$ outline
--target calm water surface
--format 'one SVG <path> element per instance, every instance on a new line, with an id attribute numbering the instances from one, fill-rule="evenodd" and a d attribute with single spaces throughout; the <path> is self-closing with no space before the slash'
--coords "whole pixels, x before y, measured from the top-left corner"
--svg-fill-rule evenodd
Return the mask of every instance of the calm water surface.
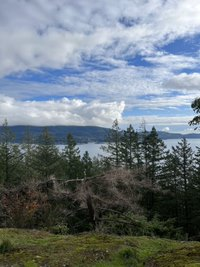
<path id="1" fill-rule="evenodd" d="M 88 144 L 79 144 L 78 146 L 80 150 L 81 155 L 83 155 L 85 151 L 88 151 L 91 158 L 92 157 L 101 155 L 105 155 L 105 153 L 101 148 L 102 144 L 103 145 L 105 144 L 90 143 L 86 143 Z M 181 139 L 169 139 L 164 141 L 168 149 L 171 149 L 172 146 L 176 146 L 180 140 Z M 187 139 L 188 142 L 195 152 L 196 146 L 200 146 L 200 139 Z M 59 145 L 59 148 L 62 150 L 64 147 L 64 145 Z"/>

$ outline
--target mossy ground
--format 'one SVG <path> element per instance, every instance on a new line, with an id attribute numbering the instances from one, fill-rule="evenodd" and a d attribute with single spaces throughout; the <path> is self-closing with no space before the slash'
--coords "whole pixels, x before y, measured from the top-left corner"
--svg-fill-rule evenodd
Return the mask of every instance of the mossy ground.
<path id="1" fill-rule="evenodd" d="M 200 266 L 200 244 L 196 243 L 190 243 L 178 242 L 170 240 L 144 237 L 120 237 L 109 235 L 98 234 L 94 233 L 71 236 L 62 236 L 50 234 L 45 232 L 30 230 L 6 229 L 0 229 L 0 240 L 10 240 L 15 249 L 7 253 L 0 253 L 0 267 L 65 267 L 123 267 L 127 267 L 136 266 L 134 267 L 148 266 L 165 267 L 170 266 L 193 267 Z"/>

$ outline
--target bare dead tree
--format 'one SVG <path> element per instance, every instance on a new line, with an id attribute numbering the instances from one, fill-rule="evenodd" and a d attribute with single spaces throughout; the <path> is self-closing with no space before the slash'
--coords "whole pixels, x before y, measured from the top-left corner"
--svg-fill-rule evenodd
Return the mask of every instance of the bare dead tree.
<path id="1" fill-rule="evenodd" d="M 83 208 L 87 208 L 91 221 L 95 228 L 97 222 L 101 220 L 101 215 L 112 212 L 113 213 L 118 213 L 122 215 L 128 211 L 137 214 L 141 214 L 142 210 L 139 203 L 141 199 L 141 188 L 150 186 L 144 182 L 137 179 L 138 173 L 137 174 L 132 171 L 121 168 L 122 169 L 114 169 L 100 176 L 83 179 L 77 187 L 75 194 L 75 198 L 80 202 Z"/>

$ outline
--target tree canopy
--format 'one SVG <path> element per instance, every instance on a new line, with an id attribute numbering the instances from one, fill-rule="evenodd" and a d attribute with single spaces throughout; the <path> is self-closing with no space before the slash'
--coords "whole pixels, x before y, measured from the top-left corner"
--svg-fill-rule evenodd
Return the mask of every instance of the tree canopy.
<path id="1" fill-rule="evenodd" d="M 191 107 L 196 114 L 199 114 L 200 112 L 200 98 L 197 98 L 192 102 Z M 189 123 L 189 125 L 199 125 L 200 123 L 200 115 L 196 115 Z M 198 127 L 195 127 L 196 130 Z"/>

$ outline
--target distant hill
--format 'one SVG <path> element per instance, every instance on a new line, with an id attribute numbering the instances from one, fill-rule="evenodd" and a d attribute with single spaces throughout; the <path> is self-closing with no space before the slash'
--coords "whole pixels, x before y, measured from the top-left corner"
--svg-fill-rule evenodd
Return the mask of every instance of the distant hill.
<path id="1" fill-rule="evenodd" d="M 108 128 L 99 127 L 95 126 L 47 126 L 49 133 L 53 135 L 57 144 L 61 144 L 65 143 L 66 137 L 69 133 L 72 134 L 77 143 L 99 142 L 100 143 L 104 142 L 109 130 Z M 15 142 L 18 143 L 24 142 L 23 141 L 25 133 L 28 129 L 32 135 L 35 142 L 37 143 L 38 138 L 44 128 L 45 127 L 33 126 L 24 126 L 21 125 L 17 126 L 8 126 L 15 135 Z M 0 135 L 2 131 L 2 126 L 0 126 Z"/>
<path id="2" fill-rule="evenodd" d="M 54 137 L 57 144 L 61 144 L 65 143 L 66 138 L 67 134 L 71 133 L 75 139 L 77 143 L 87 143 L 92 142 L 101 143 L 105 142 L 105 140 L 109 130 L 109 128 L 100 127 L 96 126 L 47 126 L 47 127 L 49 131 Z M 36 142 L 37 144 L 38 137 L 41 133 L 44 128 L 45 127 L 33 126 L 26 126 L 21 125 L 17 126 L 9 126 L 11 130 L 15 135 L 16 139 L 15 138 L 15 142 L 19 143 L 23 142 L 24 135 L 27 129 L 30 131 L 33 137 L 35 143 Z M 200 134 L 185 134 L 185 135 L 178 133 L 171 133 L 160 131 L 158 131 L 159 137 L 164 140 L 171 139 L 180 139 L 184 137 L 187 138 L 192 138 L 196 139 L 200 138 Z M 2 131 L 2 126 L 0 126 L 0 134 Z"/>
<path id="3" fill-rule="evenodd" d="M 160 138 L 164 140 L 171 139 L 179 139 L 183 138 L 190 139 L 198 139 L 200 138 L 200 134 L 190 133 L 192 134 L 188 134 L 172 133 L 160 131 L 158 131 L 158 134 Z"/>

